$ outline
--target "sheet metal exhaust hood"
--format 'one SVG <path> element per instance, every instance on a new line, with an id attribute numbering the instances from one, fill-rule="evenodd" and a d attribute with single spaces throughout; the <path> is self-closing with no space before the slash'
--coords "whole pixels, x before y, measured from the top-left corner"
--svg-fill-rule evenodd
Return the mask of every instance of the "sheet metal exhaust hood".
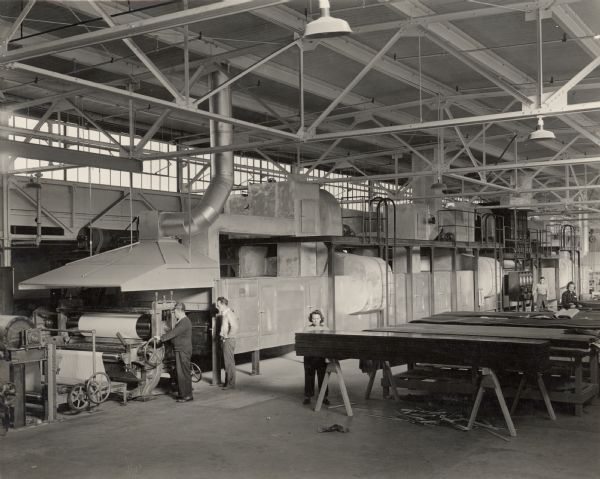
<path id="1" fill-rule="evenodd" d="M 188 248 L 173 239 L 162 239 L 158 241 L 144 241 L 119 248 L 73 262 L 59 268 L 21 282 L 18 289 L 98 288 L 111 287 L 119 288 L 123 291 L 150 291 L 189 288 L 213 288 L 215 279 L 219 278 L 219 265 L 208 257 L 201 255 L 192 255 L 192 261 L 188 262 Z"/>
<path id="2" fill-rule="evenodd" d="M 219 278 L 219 264 L 204 255 L 192 255 L 190 263 L 188 259 L 188 248 L 173 239 L 162 239 L 157 241 L 144 241 L 76 261 L 59 268 L 23 281 L 19 285 L 20 290 L 72 288 L 117 287 L 124 291 L 168 290 L 190 288 L 210 288 L 214 286 L 214 280 Z"/>

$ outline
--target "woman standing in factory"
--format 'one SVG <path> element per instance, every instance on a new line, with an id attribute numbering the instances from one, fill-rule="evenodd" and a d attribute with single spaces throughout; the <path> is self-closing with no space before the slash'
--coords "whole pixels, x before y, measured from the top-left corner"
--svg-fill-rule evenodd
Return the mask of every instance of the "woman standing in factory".
<path id="1" fill-rule="evenodd" d="M 303 405 L 310 404 L 311 400 L 315 393 L 315 372 L 318 379 L 318 388 L 321 388 L 325 375 L 327 365 L 325 359 L 321 357 L 304 356 L 304 376 L 305 380 Z M 309 324 L 304 328 L 303 332 L 316 331 L 324 331 L 329 329 L 324 324 L 324 317 L 322 312 L 318 309 L 313 311 L 309 315 Z M 326 390 L 323 404 L 329 405 L 328 394 L 328 390 Z"/>

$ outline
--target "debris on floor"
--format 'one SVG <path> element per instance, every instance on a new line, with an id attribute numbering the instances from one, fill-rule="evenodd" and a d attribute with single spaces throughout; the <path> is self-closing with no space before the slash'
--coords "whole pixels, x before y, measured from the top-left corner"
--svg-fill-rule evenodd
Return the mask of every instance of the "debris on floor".
<path id="1" fill-rule="evenodd" d="M 349 428 L 343 426 L 339 424 L 334 424 L 330 426 L 320 426 L 318 427 L 318 431 L 319 433 L 328 432 L 337 432 L 346 433 L 350 431 Z"/>
<path id="2" fill-rule="evenodd" d="M 469 431 L 467 418 L 457 413 L 452 413 L 442 410 L 433 411 L 427 410 L 418 407 L 413 409 L 405 408 L 401 409 L 396 416 L 398 419 L 405 420 L 413 424 L 434 425 L 448 425 L 460 431 Z M 489 433 L 508 442 L 508 438 L 498 433 L 499 428 L 492 425 L 487 422 L 475 421 L 474 428 L 480 428 Z"/>
<path id="3" fill-rule="evenodd" d="M 459 430 L 468 430 L 467 427 L 468 420 L 459 414 L 452 413 L 442 410 L 431 411 L 417 407 L 415 408 L 406 408 L 400 409 L 397 415 L 398 418 L 405 420 L 414 424 L 433 425 L 438 425 L 447 424 Z"/>

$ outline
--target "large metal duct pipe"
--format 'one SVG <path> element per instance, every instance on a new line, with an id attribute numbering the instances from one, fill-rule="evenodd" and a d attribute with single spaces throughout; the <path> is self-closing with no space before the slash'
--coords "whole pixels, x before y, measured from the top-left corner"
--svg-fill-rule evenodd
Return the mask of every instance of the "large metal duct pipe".
<path id="1" fill-rule="evenodd" d="M 232 151 L 213 153 L 211 159 L 211 181 L 199 205 L 190 212 L 167 212 L 161 213 L 159 223 L 161 236 L 180 236 L 189 235 L 194 236 L 207 229 L 218 217 L 232 189 L 234 178 L 234 156 Z M 214 121 L 210 121 L 210 130 L 211 146 L 222 146 L 231 144 L 233 139 L 233 128 L 232 124 Z M 228 86 L 209 98 L 209 106 L 211 112 L 230 117 L 232 113 L 231 91 Z M 211 73 L 211 89 L 227 81 L 227 76 L 219 71 Z"/>

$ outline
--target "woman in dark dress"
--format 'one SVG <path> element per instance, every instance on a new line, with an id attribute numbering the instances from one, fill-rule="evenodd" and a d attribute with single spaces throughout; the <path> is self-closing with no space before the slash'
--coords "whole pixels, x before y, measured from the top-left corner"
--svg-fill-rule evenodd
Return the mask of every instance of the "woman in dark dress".
<path id="1" fill-rule="evenodd" d="M 577 294 L 575 292 L 575 285 L 572 281 L 567 284 L 567 289 L 563 293 L 561 299 L 562 308 L 567 309 L 578 308 L 579 306 Z"/>

